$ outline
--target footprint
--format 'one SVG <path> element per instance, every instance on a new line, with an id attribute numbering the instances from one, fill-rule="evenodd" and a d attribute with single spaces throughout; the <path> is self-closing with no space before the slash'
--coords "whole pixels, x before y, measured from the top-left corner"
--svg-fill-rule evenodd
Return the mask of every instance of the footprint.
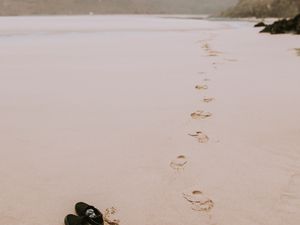
<path id="1" fill-rule="evenodd" d="M 109 208 L 107 208 L 104 213 L 104 219 L 105 225 L 118 225 L 120 224 L 120 220 L 115 218 L 115 214 L 117 213 L 117 210 L 113 207 Z"/>
<path id="2" fill-rule="evenodd" d="M 183 197 L 190 203 L 191 203 L 191 209 L 197 211 L 207 212 L 211 210 L 214 206 L 214 202 L 209 198 L 204 195 L 202 191 L 198 190 L 190 190 L 183 193 Z"/>
<path id="3" fill-rule="evenodd" d="M 188 161 L 187 160 L 186 156 L 182 155 L 178 155 L 180 156 L 177 156 L 177 158 L 171 161 L 170 166 L 172 168 L 176 170 L 184 169 L 184 168 Z"/>
<path id="4" fill-rule="evenodd" d="M 197 139 L 199 143 L 207 143 L 209 141 L 209 137 L 201 131 L 198 131 L 194 134 L 188 134 L 191 136 Z"/>
<path id="5" fill-rule="evenodd" d="M 210 53 L 206 56 L 213 57 L 215 57 L 219 55 L 213 52 L 208 52 Z"/>
<path id="6" fill-rule="evenodd" d="M 202 46 L 202 49 L 207 52 L 207 56 L 218 56 L 223 52 L 216 51 L 212 49 L 208 43 L 204 43 Z"/>
<path id="7" fill-rule="evenodd" d="M 212 113 L 198 110 L 198 111 L 192 113 L 191 116 L 193 119 L 204 119 L 212 116 Z"/>
<path id="8" fill-rule="evenodd" d="M 206 85 L 196 85 L 195 88 L 199 90 L 204 90 L 208 89 L 208 86 Z"/>
<path id="9" fill-rule="evenodd" d="M 203 100 L 203 102 L 208 103 L 214 100 L 214 98 L 212 97 L 204 97 Z"/>
<path id="10" fill-rule="evenodd" d="M 209 51 L 211 49 L 208 43 L 204 43 L 202 46 L 202 49 L 206 50 L 204 51 Z"/>
<path id="11" fill-rule="evenodd" d="M 208 52 L 208 56 L 212 56 L 213 57 L 218 56 L 222 53 L 221 52 L 210 50 Z"/>

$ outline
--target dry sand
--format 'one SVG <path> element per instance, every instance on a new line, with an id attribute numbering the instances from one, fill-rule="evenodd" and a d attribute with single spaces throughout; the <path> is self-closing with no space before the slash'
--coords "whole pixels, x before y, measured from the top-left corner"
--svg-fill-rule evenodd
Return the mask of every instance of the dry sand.
<path id="1" fill-rule="evenodd" d="M 113 206 L 117 211 L 115 215 L 122 225 L 300 225 L 300 92 L 299 59 L 294 50 L 300 47 L 299 36 L 258 34 L 250 22 L 190 20 L 142 16 L 93 16 L 89 17 L 25 17 L 0 19 L 0 133 L 0 225 L 62 225 L 65 214 L 74 213 L 74 202 L 84 201 L 94 205 L 103 211 Z M 195 112 L 199 115 L 195 118 L 190 116 Z M 210 113 L 199 117 L 200 112 Z"/>

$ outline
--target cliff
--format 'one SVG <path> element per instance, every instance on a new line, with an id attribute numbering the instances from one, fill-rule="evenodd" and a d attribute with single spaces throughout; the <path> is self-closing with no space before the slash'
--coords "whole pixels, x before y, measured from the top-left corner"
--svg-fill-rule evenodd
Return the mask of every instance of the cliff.
<path id="1" fill-rule="evenodd" d="M 300 0 L 240 0 L 237 5 L 224 12 L 222 15 L 224 16 L 235 17 L 259 17 L 257 18 L 266 17 L 292 17 L 296 15 L 300 12 Z"/>

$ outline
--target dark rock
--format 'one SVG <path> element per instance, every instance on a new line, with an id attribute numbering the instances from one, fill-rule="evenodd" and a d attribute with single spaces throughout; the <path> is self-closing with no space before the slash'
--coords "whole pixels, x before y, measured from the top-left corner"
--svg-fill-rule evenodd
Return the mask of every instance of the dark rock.
<path id="1" fill-rule="evenodd" d="M 266 25 L 266 26 L 262 31 L 261 29 L 260 33 L 270 33 L 271 31 L 271 29 L 272 25 Z"/>
<path id="2" fill-rule="evenodd" d="M 300 14 L 295 17 L 291 19 L 285 19 L 279 20 L 273 23 L 274 24 L 266 25 L 266 27 L 260 32 L 262 33 L 281 34 L 285 33 L 289 33 L 300 34 Z"/>
<path id="3" fill-rule="evenodd" d="M 255 23 L 254 27 L 266 27 L 266 24 L 264 22 L 260 22 L 256 24 Z"/>

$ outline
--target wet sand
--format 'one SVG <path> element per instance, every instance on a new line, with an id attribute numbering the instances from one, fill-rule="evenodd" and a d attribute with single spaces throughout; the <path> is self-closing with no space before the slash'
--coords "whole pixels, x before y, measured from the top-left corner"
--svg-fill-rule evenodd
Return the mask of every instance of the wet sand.
<path id="1" fill-rule="evenodd" d="M 216 225 L 298 225 L 300 221 L 300 150 L 299 59 L 294 49 L 300 47 L 299 36 L 259 34 L 257 29 L 252 28 L 254 22 L 214 21 L 138 16 L 81 16 L 75 17 L 0 17 L 0 124 L 0 201 L 0 224 L 33 225 L 62 225 L 65 214 L 74 213 L 74 204 L 78 201 L 84 201 L 96 206 L 121 225 L 197 225 L 201 224 Z"/>

